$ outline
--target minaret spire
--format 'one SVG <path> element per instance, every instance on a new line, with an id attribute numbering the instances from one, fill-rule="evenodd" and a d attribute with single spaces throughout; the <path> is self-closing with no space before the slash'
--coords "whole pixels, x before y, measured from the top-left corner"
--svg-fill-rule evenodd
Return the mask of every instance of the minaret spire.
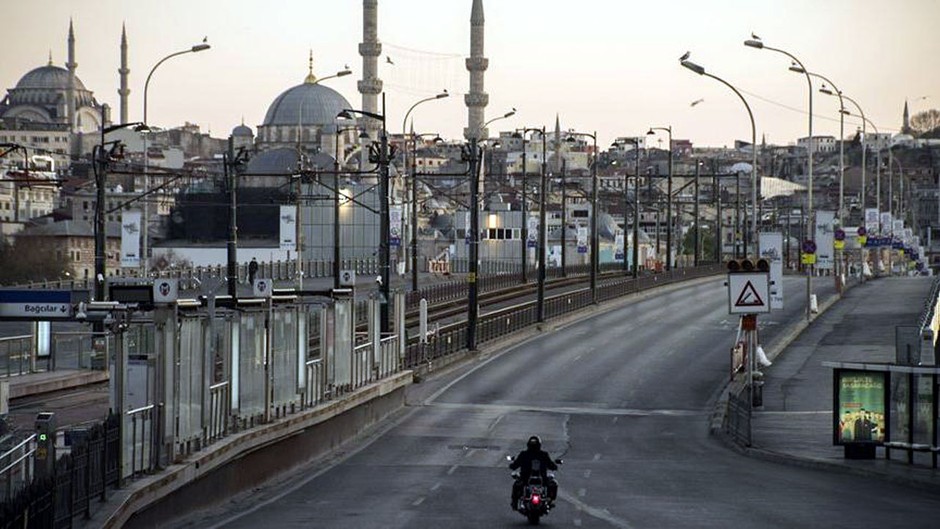
<path id="1" fill-rule="evenodd" d="M 382 46 L 377 35 L 377 20 L 378 0 L 363 0 L 363 41 L 359 46 L 359 52 L 363 59 L 363 77 L 358 83 L 358 89 L 362 96 L 362 110 L 374 113 L 381 113 L 378 103 L 378 95 L 382 92 L 383 84 L 378 75 L 378 58 L 382 50 Z M 373 137 L 378 137 L 375 133 L 379 127 L 377 120 L 365 118 L 366 131 Z"/>
<path id="2" fill-rule="evenodd" d="M 487 132 L 483 127 L 485 115 L 485 108 L 488 103 L 488 95 L 484 91 L 484 77 L 488 64 L 488 59 L 484 57 L 484 47 L 485 23 L 482 0 L 473 0 L 471 15 L 471 32 L 470 57 L 466 59 L 466 67 L 470 74 L 470 88 L 469 93 L 465 95 L 465 103 L 468 108 L 468 125 L 464 132 L 465 138 L 470 139 L 484 139 L 488 136 Z"/>
<path id="3" fill-rule="evenodd" d="M 78 145 L 75 139 L 76 109 L 76 72 L 77 66 L 75 50 L 75 39 L 72 19 L 70 17 L 68 36 L 68 60 L 66 64 L 68 71 L 67 104 L 66 108 L 67 112 L 68 127 L 72 137 L 71 142 L 71 153 L 73 156 L 77 155 Z"/>
<path id="4" fill-rule="evenodd" d="M 902 121 L 901 134 L 910 134 L 911 132 L 909 111 L 908 102 L 909 101 L 905 100 L 903 112 Z"/>
<path id="5" fill-rule="evenodd" d="M 553 171 L 558 175 L 561 171 L 561 150 L 562 142 L 561 135 L 560 118 L 558 113 L 556 113 L 556 118 L 554 140 L 554 154 Z"/>
<path id="6" fill-rule="evenodd" d="M 121 65 L 118 71 L 120 76 L 120 87 L 118 91 L 120 98 L 120 124 L 129 123 L 128 110 L 128 98 L 130 91 L 128 84 L 128 75 L 130 71 L 128 67 L 128 47 L 126 33 L 126 27 L 122 23 L 122 32 L 120 50 L 120 61 Z"/>

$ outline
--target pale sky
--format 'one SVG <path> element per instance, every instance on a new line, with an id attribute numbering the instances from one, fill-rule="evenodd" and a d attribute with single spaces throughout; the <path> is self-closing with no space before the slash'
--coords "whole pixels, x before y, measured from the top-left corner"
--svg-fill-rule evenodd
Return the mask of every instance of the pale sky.
<path id="1" fill-rule="evenodd" d="M 725 86 L 680 67 L 678 57 L 691 50 L 692 60 L 744 91 L 756 116 L 758 142 L 765 133 L 769 143 L 786 144 L 807 133 L 807 86 L 804 76 L 788 71 L 789 60 L 781 54 L 742 46 L 754 31 L 768 44 L 798 56 L 808 69 L 831 78 L 843 92 L 857 100 L 878 129 L 895 131 L 900 127 L 903 104 L 908 98 L 912 113 L 940 106 L 940 0 L 663 0 L 656 2 L 613 0 L 485 0 L 488 120 L 517 107 L 517 116 L 491 125 L 490 134 L 517 127 L 553 127 L 557 112 L 563 128 L 598 133 L 599 147 L 606 149 L 615 137 L 645 133 L 650 126 L 673 126 L 674 138 L 690 139 L 697 146 L 731 145 L 735 139 L 750 140 L 750 124 L 741 101 Z M 148 112 L 151 124 L 168 128 L 190 121 L 222 138 L 242 121 L 256 130 L 271 102 L 283 91 L 304 81 L 309 50 L 313 49 L 315 74 L 322 77 L 350 65 L 354 75 L 323 82 L 343 94 L 354 108 L 362 108 L 356 82 L 361 76 L 362 2 L 358 0 L 160 0 L 4 0 L 0 44 L 0 87 L 11 88 L 29 70 L 47 63 L 50 50 L 55 64 L 65 66 L 69 17 L 73 18 L 77 41 L 78 75 L 99 101 L 110 103 L 117 121 L 121 22 L 126 23 L 130 49 L 130 120 L 141 120 L 145 75 L 162 57 L 207 39 L 213 49 L 172 59 L 158 69 L 150 85 Z M 415 101 L 446 87 L 454 96 L 420 106 L 412 114 L 417 132 L 438 132 L 450 139 L 460 139 L 468 118 L 462 95 L 468 91 L 468 76 L 462 61 L 469 53 L 471 0 L 379 0 L 379 39 L 385 44 L 379 74 L 386 81 L 388 128 L 399 133 L 404 113 Z M 814 93 L 814 133 L 838 135 L 838 99 Z M 853 131 L 860 121 L 849 117 L 845 132 Z"/>

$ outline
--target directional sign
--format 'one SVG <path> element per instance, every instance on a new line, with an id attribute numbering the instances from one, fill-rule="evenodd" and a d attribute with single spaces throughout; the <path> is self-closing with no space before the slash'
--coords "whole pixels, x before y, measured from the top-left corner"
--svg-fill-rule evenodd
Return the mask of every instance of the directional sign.
<path id="1" fill-rule="evenodd" d="M 68 290 L 0 290 L 0 319 L 12 318 L 38 320 L 56 320 L 72 318 L 72 292 Z"/>
<path id="2" fill-rule="evenodd" d="M 728 274 L 729 314 L 753 314 L 770 312 L 769 273 L 735 273 Z"/>
<path id="3" fill-rule="evenodd" d="M 271 279 L 264 278 L 262 279 L 255 279 L 253 283 L 253 292 L 254 296 L 268 298 L 272 296 L 273 283 Z"/>

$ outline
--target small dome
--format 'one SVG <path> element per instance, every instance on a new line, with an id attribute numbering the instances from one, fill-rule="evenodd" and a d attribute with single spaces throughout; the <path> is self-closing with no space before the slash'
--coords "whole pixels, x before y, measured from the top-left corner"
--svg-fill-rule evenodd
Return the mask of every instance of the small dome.
<path id="1" fill-rule="evenodd" d="M 241 124 L 233 128 L 231 135 L 235 137 L 249 137 L 249 138 L 254 136 L 252 129 L 244 124 Z"/>
<path id="2" fill-rule="evenodd" d="M 331 88 L 322 85 L 306 82 L 289 89 L 278 96 L 270 106 L 264 119 L 263 126 L 277 125 L 296 126 L 322 126 L 334 124 L 338 113 L 345 109 L 353 108 L 343 96 Z"/>
<path id="3" fill-rule="evenodd" d="M 66 69 L 51 65 L 52 64 L 36 68 L 25 74 L 16 85 L 16 89 L 42 89 L 67 90 L 69 86 L 69 73 Z M 75 86 L 76 90 L 86 90 L 80 79 L 76 76 L 75 81 Z"/>

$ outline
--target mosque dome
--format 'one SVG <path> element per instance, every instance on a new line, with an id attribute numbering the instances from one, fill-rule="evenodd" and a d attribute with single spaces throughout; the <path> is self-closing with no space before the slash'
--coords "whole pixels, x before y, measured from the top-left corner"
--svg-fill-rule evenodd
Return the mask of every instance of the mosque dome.
<path id="1" fill-rule="evenodd" d="M 263 121 L 263 126 L 324 126 L 334 124 L 337 116 L 342 110 L 353 108 L 345 98 L 333 89 L 313 82 L 313 78 L 309 76 L 306 82 L 291 88 L 279 95 L 270 106 Z"/>
<path id="2" fill-rule="evenodd" d="M 30 71 L 23 76 L 16 85 L 16 89 L 35 89 L 58 90 L 67 90 L 69 86 L 69 71 L 63 68 L 50 64 L 36 68 Z M 87 90 L 80 79 L 76 75 L 75 82 L 75 86 L 76 90 Z"/>
<path id="3" fill-rule="evenodd" d="M 233 128 L 231 135 L 234 137 L 246 137 L 250 138 L 254 136 L 252 129 L 243 123 Z"/>

